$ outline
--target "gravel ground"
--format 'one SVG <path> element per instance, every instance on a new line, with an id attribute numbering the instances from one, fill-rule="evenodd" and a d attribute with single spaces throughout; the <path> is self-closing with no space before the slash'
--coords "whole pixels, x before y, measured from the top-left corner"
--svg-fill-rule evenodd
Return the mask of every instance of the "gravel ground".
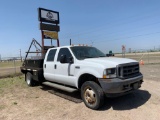
<path id="1" fill-rule="evenodd" d="M 158 81 L 160 81 L 160 64 L 150 64 L 148 65 L 141 65 L 141 68 L 140 69 L 144 76 L 144 79 Z"/>
<path id="2" fill-rule="evenodd" d="M 128 95 L 116 98 L 111 98 L 113 99 L 106 98 L 105 104 L 101 109 L 96 111 L 90 109 L 85 106 L 83 102 L 77 103 L 70 101 L 48 92 L 51 88 L 43 86 L 29 87 L 25 85 L 18 85 L 10 89 L 3 89 L 5 94 L 0 94 L 0 120 L 36 120 L 46 120 L 44 119 L 53 120 L 65 120 L 63 119 L 70 120 L 70 119 L 77 120 L 114 120 L 158 120 L 160 117 L 159 110 L 160 112 L 160 84 L 159 80 L 160 76 L 160 65 L 145 65 L 141 66 L 141 70 L 144 75 L 144 82 L 141 88 L 133 93 Z M 80 96 L 78 91 L 76 96 Z"/>

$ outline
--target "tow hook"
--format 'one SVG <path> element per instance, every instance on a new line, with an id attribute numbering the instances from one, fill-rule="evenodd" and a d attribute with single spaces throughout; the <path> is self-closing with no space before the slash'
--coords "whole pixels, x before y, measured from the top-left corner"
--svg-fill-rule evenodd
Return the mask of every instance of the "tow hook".
<path id="1" fill-rule="evenodd" d="M 128 85 L 123 85 L 123 90 L 129 89 L 131 87 Z"/>

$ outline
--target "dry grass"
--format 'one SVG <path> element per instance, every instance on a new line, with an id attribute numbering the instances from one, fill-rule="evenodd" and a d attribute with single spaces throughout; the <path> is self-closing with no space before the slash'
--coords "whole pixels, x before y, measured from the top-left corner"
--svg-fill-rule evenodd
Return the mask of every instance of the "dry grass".
<path id="1" fill-rule="evenodd" d="M 7 61 L 3 62 L 0 62 L 0 68 L 13 67 L 17 66 L 21 66 L 22 64 L 22 62 L 20 61 L 14 61 L 16 62 L 12 61 Z"/>
<path id="2" fill-rule="evenodd" d="M 12 77 L 0 79 L 0 95 L 4 95 L 5 93 L 5 91 L 11 91 L 15 88 L 20 87 L 20 88 L 25 87 L 27 86 L 24 80 L 24 76 L 19 76 L 17 77 Z M 0 108 L 2 107 L 1 105 Z"/>

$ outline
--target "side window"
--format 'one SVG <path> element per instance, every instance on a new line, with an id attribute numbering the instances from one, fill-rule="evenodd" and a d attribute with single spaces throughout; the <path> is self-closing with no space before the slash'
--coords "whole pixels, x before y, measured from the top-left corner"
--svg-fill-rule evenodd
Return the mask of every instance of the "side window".
<path id="1" fill-rule="evenodd" d="M 54 61 L 55 53 L 56 53 L 56 49 L 51 49 L 53 50 L 50 50 L 47 57 L 47 61 Z"/>
<path id="2" fill-rule="evenodd" d="M 69 64 L 69 57 L 73 57 L 72 56 L 69 50 L 67 49 L 69 48 L 61 48 L 58 55 L 57 61 L 61 61 L 60 60 L 61 55 L 66 55 L 66 60 Z"/>

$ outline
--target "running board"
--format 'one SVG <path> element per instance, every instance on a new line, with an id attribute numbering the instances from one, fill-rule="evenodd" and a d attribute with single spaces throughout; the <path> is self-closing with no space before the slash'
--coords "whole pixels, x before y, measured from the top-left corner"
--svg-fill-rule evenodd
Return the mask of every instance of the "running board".
<path id="1" fill-rule="evenodd" d="M 77 89 L 69 87 L 62 85 L 50 82 L 44 82 L 41 84 L 45 85 L 59 89 L 64 91 L 71 92 L 77 91 Z"/>

